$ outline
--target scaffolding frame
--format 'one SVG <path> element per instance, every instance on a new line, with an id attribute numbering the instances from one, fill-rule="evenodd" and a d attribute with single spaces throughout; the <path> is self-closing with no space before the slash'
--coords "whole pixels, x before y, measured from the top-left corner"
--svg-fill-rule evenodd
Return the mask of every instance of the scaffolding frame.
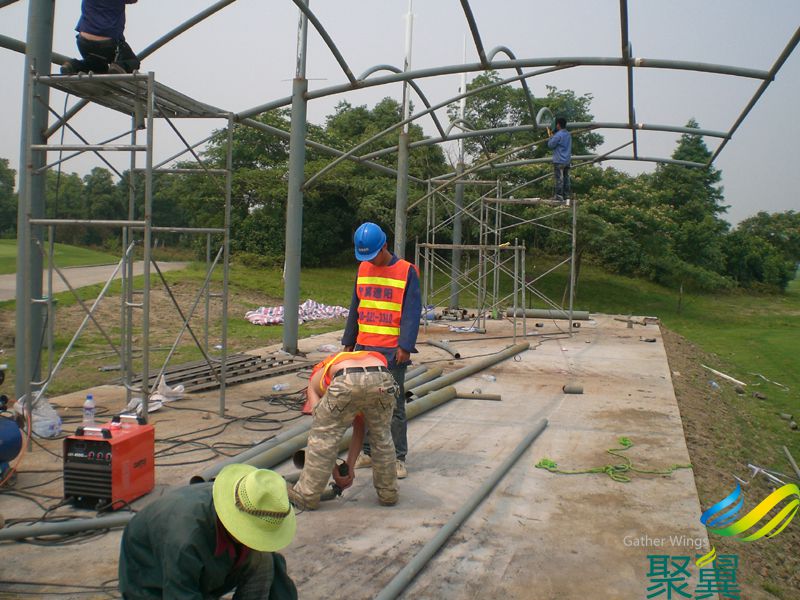
<path id="1" fill-rule="evenodd" d="M 443 186 L 431 189 L 426 196 L 426 240 L 416 245 L 415 260 L 421 267 L 423 305 L 426 307 L 423 327 L 427 328 L 429 307 L 442 308 L 446 288 L 450 287 L 447 308 L 459 310 L 459 293 L 473 289 L 477 300 L 475 322 L 483 324 L 485 330 L 487 318 L 500 318 L 503 314 L 512 319 L 514 341 L 517 335 L 517 320 L 521 316 L 523 336 L 527 335 L 526 297 L 530 294 L 564 315 L 568 319 L 569 334 L 574 333 L 573 313 L 578 199 L 573 196 L 567 206 L 548 198 L 516 198 L 503 196 L 503 183 L 499 181 L 459 178 L 447 181 L 448 185 L 457 186 L 462 185 L 489 186 L 489 190 L 465 205 L 458 203 L 458 189 L 455 200 L 446 194 Z M 514 228 L 526 224 L 544 228 L 570 236 L 570 255 L 532 280 L 527 279 L 526 257 L 528 248 L 515 237 L 513 242 L 503 241 Z M 564 264 L 569 265 L 568 302 L 566 308 L 550 298 L 534 284 Z M 464 216 L 478 225 L 478 244 L 442 243 L 436 241 L 437 233 L 452 225 L 453 231 Z M 545 215 L 524 219 L 505 211 L 504 206 L 547 206 L 554 209 Z M 548 226 L 541 221 L 568 212 L 571 216 L 569 230 Z M 450 215 L 439 221 L 437 208 L 439 204 L 453 208 Z M 501 281 L 504 276 L 511 277 L 511 293 L 502 294 Z M 434 280 L 437 274 L 451 278 L 438 287 Z M 510 217 L 517 221 L 507 226 L 503 223 L 503 217 Z M 462 252 L 467 252 L 467 265 L 462 267 Z M 476 257 L 474 266 L 470 259 L 473 253 Z M 510 298 L 513 306 L 507 306 Z"/>
<path id="2" fill-rule="evenodd" d="M 28 79 L 27 110 L 32 115 L 34 102 L 45 103 L 37 91 L 37 85 L 56 89 L 131 116 L 131 129 L 99 144 L 91 144 L 69 124 L 70 111 L 56 123 L 43 143 L 32 143 L 32 128 L 25 127 L 26 183 L 23 187 L 30 195 L 32 178 L 85 152 L 91 152 L 120 175 L 102 156 L 101 152 L 127 152 L 130 156 L 127 219 L 108 220 L 37 218 L 26 215 L 23 234 L 28 239 L 33 239 L 47 261 L 45 294 L 33 298 L 30 271 L 25 269 L 22 294 L 20 300 L 27 323 L 34 306 L 43 305 L 47 319 L 47 374 L 38 380 L 30 361 L 24 361 L 24 395 L 27 411 L 43 396 L 89 322 L 96 326 L 118 359 L 127 403 L 135 393 L 141 397 L 143 419 L 148 420 L 148 399 L 163 375 L 187 330 L 219 383 L 219 415 L 224 415 L 225 406 L 227 347 L 227 321 L 231 212 L 233 115 L 198 102 L 156 81 L 154 73 L 100 75 L 86 74 L 59 76 L 32 73 Z M 122 257 L 90 307 L 86 305 L 54 260 L 53 249 L 58 225 L 81 225 L 87 227 L 112 227 L 120 230 Z M 152 224 L 153 173 L 168 174 L 198 174 L 213 178 L 224 177 L 224 184 L 219 186 L 224 199 L 224 225 L 218 228 L 173 227 Z M 153 256 L 153 234 L 161 232 L 206 236 L 206 274 L 188 312 L 183 311 Z M 181 327 L 152 385 L 150 381 L 150 307 L 152 274 L 157 275 L 181 320 Z M 185 118 L 218 118 L 226 121 L 225 169 L 208 168 L 195 151 L 196 147 L 208 141 L 211 136 L 193 145 L 189 144 L 172 121 Z M 85 312 L 84 318 L 54 365 L 54 341 L 55 307 L 52 284 L 54 272 L 59 276 Z M 119 274 L 121 288 L 118 347 L 94 314 Z M 157 119 L 164 119 L 185 146 L 184 150 L 154 166 L 154 126 Z M 222 302 L 220 357 L 212 357 L 209 348 L 210 311 L 212 297 Z M 70 130 L 82 143 L 76 144 L 49 144 L 48 139 L 62 127 Z M 141 244 L 143 259 L 143 288 L 134 287 L 134 248 Z M 202 299 L 204 307 L 202 342 L 190 324 Z M 144 198 L 141 216 L 137 217 L 137 182 L 134 174 L 143 174 Z M 199 167 L 164 167 L 189 152 Z M 211 277 L 221 263 L 222 291 L 211 292 Z M 141 310 L 141 347 L 137 350 L 134 344 L 137 310 Z M 48 250 L 44 248 L 33 229 L 47 227 Z M 46 162 L 47 151 L 70 152 L 67 156 L 51 163 Z M 134 358 L 138 351 L 141 355 L 141 373 L 138 386 L 135 382 Z M 212 261 L 213 237 L 222 235 L 222 241 Z M 26 330 L 26 347 L 31 349 L 33 332 L 29 326 Z M 128 134 L 129 144 L 112 144 Z M 139 143 L 139 131 L 145 130 L 145 143 Z M 144 154 L 144 167 L 137 159 L 138 154 Z M 48 104 L 47 110 L 59 117 Z M 30 197 L 23 200 L 30 206 Z"/>

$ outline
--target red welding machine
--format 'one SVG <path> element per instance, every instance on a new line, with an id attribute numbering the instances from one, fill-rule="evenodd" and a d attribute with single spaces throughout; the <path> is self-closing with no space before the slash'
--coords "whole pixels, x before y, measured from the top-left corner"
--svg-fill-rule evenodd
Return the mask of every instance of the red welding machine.
<path id="1" fill-rule="evenodd" d="M 112 422 L 98 427 L 79 427 L 74 435 L 64 439 L 64 498 L 72 501 L 75 506 L 93 509 L 115 510 L 150 492 L 154 486 L 154 427 L 133 415 L 121 415 L 113 418 Z"/>

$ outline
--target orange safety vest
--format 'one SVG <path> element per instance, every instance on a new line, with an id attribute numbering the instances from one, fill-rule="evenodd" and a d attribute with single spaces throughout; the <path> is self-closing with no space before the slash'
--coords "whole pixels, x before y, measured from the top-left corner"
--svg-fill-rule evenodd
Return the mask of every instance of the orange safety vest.
<path id="1" fill-rule="evenodd" d="M 352 352 L 341 352 L 330 355 L 321 362 L 314 366 L 312 370 L 311 378 L 322 368 L 323 372 L 320 383 L 319 395 L 323 395 L 330 384 L 332 378 L 330 374 L 331 367 L 342 361 L 358 359 L 367 356 L 371 356 L 378 359 L 383 362 L 384 366 L 388 366 L 387 360 L 383 355 L 378 352 L 372 351 L 356 351 Z"/>
<path id="2" fill-rule="evenodd" d="M 358 316 L 358 330 L 357 343 L 363 346 L 370 346 L 386 348 L 396 348 L 398 344 L 404 294 L 410 269 L 415 266 L 400 258 L 394 265 L 378 267 L 367 261 L 361 262 L 356 283 L 356 294 L 359 299 Z"/>

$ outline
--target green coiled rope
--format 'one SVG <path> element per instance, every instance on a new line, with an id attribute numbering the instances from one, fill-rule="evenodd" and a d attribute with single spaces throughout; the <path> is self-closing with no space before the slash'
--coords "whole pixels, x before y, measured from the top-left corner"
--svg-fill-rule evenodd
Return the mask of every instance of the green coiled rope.
<path id="1" fill-rule="evenodd" d="M 609 448 L 606 452 L 624 461 L 618 464 L 610 464 L 583 470 L 566 470 L 558 468 L 558 463 L 548 458 L 543 458 L 534 466 L 559 474 L 586 474 L 605 473 L 614 481 L 626 483 L 632 480 L 626 473 L 634 473 L 660 475 L 670 475 L 679 469 L 689 469 L 693 468 L 691 464 L 674 464 L 664 470 L 654 470 L 642 469 L 635 467 L 630 459 L 621 453 L 633 447 L 633 442 L 627 437 L 621 437 L 617 440 L 621 448 Z"/>

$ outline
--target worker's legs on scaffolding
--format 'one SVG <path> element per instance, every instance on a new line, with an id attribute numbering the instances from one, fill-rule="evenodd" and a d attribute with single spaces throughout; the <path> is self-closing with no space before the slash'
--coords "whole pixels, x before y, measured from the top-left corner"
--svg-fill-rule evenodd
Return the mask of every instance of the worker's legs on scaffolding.
<path id="1" fill-rule="evenodd" d="M 554 163 L 554 200 L 561 203 L 565 203 L 570 193 L 570 185 L 569 176 L 570 166 L 561 164 Z"/>

